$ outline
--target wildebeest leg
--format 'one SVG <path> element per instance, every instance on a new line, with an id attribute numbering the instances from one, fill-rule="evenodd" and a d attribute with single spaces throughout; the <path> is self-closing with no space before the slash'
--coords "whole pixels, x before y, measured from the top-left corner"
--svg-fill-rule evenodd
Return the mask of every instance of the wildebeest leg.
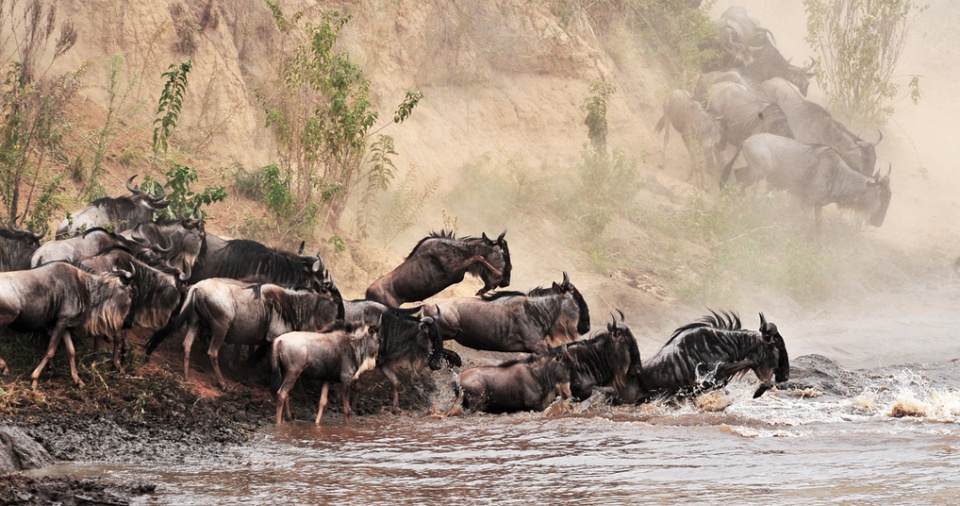
<path id="1" fill-rule="evenodd" d="M 349 418 L 351 407 L 351 399 L 350 399 L 352 388 L 352 379 L 343 382 L 343 409 L 345 417 L 345 424 L 349 424 Z"/>
<path id="2" fill-rule="evenodd" d="M 40 363 L 31 375 L 32 380 L 31 387 L 34 391 L 37 387 L 39 376 L 46 365 L 54 356 L 56 349 L 67 330 L 65 322 L 58 322 L 51 335 L 47 351 Z"/>
<path id="3" fill-rule="evenodd" d="M 75 350 L 69 330 L 63 334 L 63 339 L 68 353 L 72 379 L 80 387 L 84 387 L 85 385 L 83 381 L 79 377 L 75 360 Z"/>
<path id="4" fill-rule="evenodd" d="M 0 375 L 7 375 L 9 372 L 8 368 L 5 362 L 1 357 L 0 360 Z"/>
<path id="5" fill-rule="evenodd" d="M 219 366 L 219 357 L 218 359 L 219 349 L 222 347 L 225 336 L 219 337 L 215 336 L 211 341 L 211 343 L 208 349 L 208 356 L 210 360 L 219 384 L 221 389 L 222 390 L 226 390 L 227 386 Z"/>
<path id="6" fill-rule="evenodd" d="M 276 405 L 276 422 L 277 426 L 282 425 L 282 414 L 285 406 L 288 418 L 292 419 L 289 400 L 289 394 L 302 371 L 294 368 L 285 371 L 283 381 L 277 392 Z"/>
<path id="7" fill-rule="evenodd" d="M 271 345 L 268 343 L 258 346 L 253 352 L 249 354 L 247 362 L 247 366 L 253 366 L 259 363 L 270 351 Z"/>
<path id="8" fill-rule="evenodd" d="M 190 382 L 190 355 L 193 342 L 198 332 L 198 326 L 192 322 L 185 337 L 183 342 L 184 356 L 184 378 L 186 382 Z"/>
<path id="9" fill-rule="evenodd" d="M 393 387 L 393 409 L 395 413 L 400 413 L 399 402 L 399 392 L 398 394 L 399 381 L 395 372 L 389 367 L 384 366 L 380 368 L 383 373 L 391 383 Z"/>
<path id="10" fill-rule="evenodd" d="M 126 335 L 127 330 L 120 330 L 120 335 L 113 340 L 113 364 L 116 371 L 123 372 L 121 356 L 121 353 L 125 353 Z M 122 347 L 124 351 L 120 351 Z"/>
<path id="11" fill-rule="evenodd" d="M 327 403 L 329 384 L 330 383 L 324 380 L 321 391 L 321 395 L 319 403 L 318 412 L 315 424 L 319 425 L 321 421 L 322 415 L 325 407 Z"/>

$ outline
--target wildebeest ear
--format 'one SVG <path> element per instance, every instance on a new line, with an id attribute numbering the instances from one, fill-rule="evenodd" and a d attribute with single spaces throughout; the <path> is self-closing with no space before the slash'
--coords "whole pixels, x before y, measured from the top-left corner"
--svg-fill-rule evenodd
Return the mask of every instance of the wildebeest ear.
<path id="1" fill-rule="evenodd" d="M 487 236 L 486 235 L 484 231 L 482 234 L 482 240 L 487 243 L 491 243 L 492 241 L 491 242 Z"/>
<path id="2" fill-rule="evenodd" d="M 557 292 L 562 292 L 562 288 L 561 287 L 558 283 L 554 282 L 552 284 L 552 289 Z"/>
<path id="3" fill-rule="evenodd" d="M 312 265 L 310 270 L 314 273 L 319 272 L 322 267 L 322 262 L 321 260 L 318 256 L 316 260 Z"/>
<path id="4" fill-rule="evenodd" d="M 302 240 L 297 251 L 297 256 L 302 255 L 305 245 L 305 240 Z"/>

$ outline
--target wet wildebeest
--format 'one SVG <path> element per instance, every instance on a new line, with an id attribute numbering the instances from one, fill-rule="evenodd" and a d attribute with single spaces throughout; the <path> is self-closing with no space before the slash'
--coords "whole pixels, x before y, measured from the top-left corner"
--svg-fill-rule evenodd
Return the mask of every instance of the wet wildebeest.
<path id="1" fill-rule="evenodd" d="M 737 314 L 712 312 L 710 316 L 678 328 L 661 350 L 645 361 L 642 374 L 642 384 L 646 392 L 652 397 L 669 397 L 688 394 L 694 394 L 723 387 L 736 375 L 753 371 L 762 384 L 753 395 L 758 397 L 778 383 L 789 380 L 790 365 L 785 343 L 775 324 L 767 322 L 761 312 L 759 331 L 742 330 Z"/>
<path id="2" fill-rule="evenodd" d="M 806 144 L 821 144 L 834 148 L 851 168 L 865 175 L 872 175 L 875 170 L 876 156 L 875 145 L 862 139 L 848 130 L 844 125 L 834 119 L 825 108 L 804 98 L 783 78 L 774 78 L 761 83 L 760 88 L 765 95 L 779 105 L 786 116 L 795 139 Z"/>
<path id="3" fill-rule="evenodd" d="M 391 307 L 398 307 L 406 302 L 421 301 L 438 293 L 449 286 L 461 282 L 467 272 L 484 280 L 484 286 L 476 294 L 483 294 L 496 287 L 509 286 L 512 267 L 504 231 L 496 240 L 489 240 L 484 232 L 481 238 L 466 237 L 456 238 L 453 232 L 445 232 L 433 233 L 418 242 L 406 259 L 392 271 L 373 282 L 366 292 L 366 299 L 376 301 Z"/>
<path id="4" fill-rule="evenodd" d="M 539 357 L 533 360 L 517 360 L 505 362 L 496 366 L 481 366 L 467 369 L 461 372 L 458 379 L 459 391 L 463 407 L 468 410 L 496 413 L 523 411 L 544 411 L 560 394 L 565 398 L 570 398 L 571 364 L 570 359 L 564 352 L 552 355 Z"/>
<path id="5" fill-rule="evenodd" d="M 609 391 L 619 403 L 634 404 L 640 399 L 642 366 L 640 355 L 636 340 L 624 321 L 623 313 L 620 311 L 621 318 L 619 322 L 614 318 L 612 323 L 608 324 L 606 331 L 590 339 L 576 341 L 548 351 L 546 355 L 565 354 L 569 357 L 572 365 L 570 387 L 572 396 L 579 400 L 585 400 L 597 391 Z M 535 355 L 529 360 L 537 360 Z"/>
<path id="6" fill-rule="evenodd" d="M 720 119 L 707 113 L 699 102 L 694 101 L 688 92 L 681 90 L 674 90 L 663 101 L 663 114 L 655 126 L 655 131 L 659 133 L 664 130 L 664 160 L 666 156 L 666 149 L 670 134 L 670 125 L 679 132 L 686 148 L 693 158 L 701 158 L 711 170 L 718 168 L 719 164 L 716 157 L 716 147 L 721 143 L 721 124 Z"/>
<path id="7" fill-rule="evenodd" d="M 83 258 L 94 255 L 108 248 L 119 246 L 128 249 L 139 259 L 149 264 L 153 264 L 159 261 L 155 251 L 135 241 L 101 228 L 95 228 L 84 231 L 81 235 L 60 240 L 50 241 L 40 246 L 33 254 L 30 260 L 30 266 L 35 267 L 52 262 L 63 261 L 74 264 Z"/>
<path id="8" fill-rule="evenodd" d="M 737 152 L 732 156 L 731 161 L 737 159 L 743 142 L 750 136 L 761 133 L 770 133 L 791 138 L 793 135 L 786 117 L 778 105 L 763 98 L 758 94 L 743 85 L 729 82 L 722 82 L 710 87 L 708 109 L 712 114 L 721 118 L 724 131 L 724 140 L 737 148 Z"/>
<path id="9" fill-rule="evenodd" d="M 886 176 L 881 177 L 879 170 L 874 176 L 866 176 L 849 167 L 835 149 L 826 146 L 805 144 L 795 140 L 769 134 L 759 134 L 744 141 L 743 152 L 748 167 L 737 170 L 737 179 L 746 186 L 765 178 L 771 186 L 788 191 L 799 197 L 806 204 L 814 207 L 816 227 L 820 228 L 822 207 L 835 202 L 840 207 L 854 210 L 867 217 L 870 225 L 878 227 L 882 225 L 892 194 L 890 187 L 890 167 Z M 732 161 L 724 169 L 721 181 L 721 187 L 732 166 Z"/>
<path id="10" fill-rule="evenodd" d="M 124 237 L 133 240 L 154 252 L 157 258 L 167 265 L 182 272 L 180 280 L 186 282 L 191 278 L 193 268 L 200 254 L 206 235 L 202 221 L 194 218 L 182 218 L 178 220 L 145 223 L 120 233 Z"/>
<path id="11" fill-rule="evenodd" d="M 291 289 L 272 284 L 252 284 L 221 278 L 203 280 L 191 286 L 174 322 L 155 334 L 148 342 L 146 352 L 148 357 L 164 339 L 188 322 L 188 330 L 183 342 L 185 380 L 189 382 L 189 364 L 192 344 L 200 330 L 209 330 L 211 337 L 208 354 L 220 386 L 225 389 L 226 383 L 220 370 L 218 355 L 222 344 L 267 345 L 277 336 L 287 332 L 305 330 L 318 330 L 344 316 L 343 303 L 338 289 L 328 277 L 323 290 L 319 292 L 308 289 Z"/>
<path id="12" fill-rule="evenodd" d="M 107 197 L 96 200 L 87 207 L 74 213 L 60 224 L 56 232 L 56 239 L 64 239 L 78 234 L 87 229 L 101 227 L 114 223 L 114 229 L 117 233 L 140 224 L 152 221 L 154 211 L 166 208 L 170 203 L 164 200 L 166 189 L 159 197 L 155 197 L 132 185 L 135 174 L 126 183 L 126 187 L 133 195 L 113 198 Z"/>
<path id="13" fill-rule="evenodd" d="M 281 426 L 284 405 L 290 418 L 289 393 L 302 373 L 322 380 L 322 388 L 318 412 L 315 423 L 320 424 L 328 393 L 330 383 L 337 382 L 342 384 L 343 407 L 345 423 L 349 423 L 352 384 L 362 372 L 375 368 L 380 346 L 378 326 L 361 323 L 344 324 L 342 321 L 321 332 L 290 332 L 282 335 L 273 340 L 271 358 L 272 373 L 271 389 L 276 397 L 276 424 Z"/>
<path id="14" fill-rule="evenodd" d="M 185 289 L 179 279 L 182 271 L 163 265 L 151 266 L 135 258 L 131 252 L 125 248 L 114 246 L 103 251 L 94 256 L 82 258 L 77 264 L 101 273 L 107 273 L 119 270 L 133 272 L 134 297 L 132 327 L 157 331 L 169 324 L 172 316 L 178 309 Z M 122 370 L 122 363 L 126 350 L 126 327 L 113 341 L 113 362 L 116 370 Z"/>
<path id="15" fill-rule="evenodd" d="M 0 328 L 7 327 L 17 332 L 50 331 L 50 339 L 46 354 L 32 374 L 32 388 L 36 388 L 40 374 L 47 363 L 54 355 L 61 340 L 65 343 L 69 356 L 72 378 L 77 385 L 84 386 L 77 373 L 72 335 L 80 337 L 103 335 L 117 339 L 121 330 L 132 317 L 133 303 L 133 289 L 130 284 L 134 274 L 125 270 L 100 275 L 63 262 L 56 262 L 25 271 L 0 273 Z"/>
<path id="16" fill-rule="evenodd" d="M 394 312 L 394 309 L 374 301 L 364 300 L 344 301 L 345 316 L 344 322 L 358 322 L 377 323 L 387 312 Z M 441 366 L 441 359 L 446 360 L 449 366 L 458 367 L 462 365 L 462 361 L 459 355 L 452 350 L 443 348 L 442 336 L 439 332 L 439 324 L 435 322 L 432 326 L 438 330 L 436 337 L 440 340 L 433 343 L 430 358 L 430 368 L 437 371 Z M 388 323 L 385 319 L 382 333 L 384 341 L 389 340 L 389 328 Z M 403 312 L 397 313 L 411 315 L 417 311 L 413 309 L 413 313 Z"/>
<path id="17" fill-rule="evenodd" d="M 256 281 L 270 283 L 311 287 L 317 287 L 323 283 L 324 264 L 319 255 L 313 256 L 306 256 L 274 249 L 252 240 L 240 239 L 227 240 L 207 233 L 196 261 L 189 282 L 196 283 L 201 280 L 213 278 L 227 278 L 252 282 Z"/>
<path id="18" fill-rule="evenodd" d="M 581 294 L 570 281 L 568 274 L 564 272 L 561 284 L 554 282 L 550 288 L 536 288 L 527 293 L 517 292 L 498 292 L 478 298 L 451 298 L 423 305 L 422 315 L 433 317 L 438 321 L 445 340 L 455 339 L 461 345 L 480 350 L 494 351 L 543 353 L 550 347 L 573 341 L 590 329 L 589 309 Z"/>
<path id="19" fill-rule="evenodd" d="M 0 228 L 0 272 L 23 270 L 30 269 L 30 258 L 40 246 L 40 241 L 47 232 L 46 226 L 41 233 L 35 234 L 27 230 L 9 229 Z"/>
<path id="20" fill-rule="evenodd" d="M 413 371 L 418 371 L 428 365 L 432 371 L 441 369 L 443 344 L 438 323 L 431 317 L 416 318 L 400 312 L 390 307 L 382 316 L 379 327 L 380 331 L 380 345 L 377 366 L 384 374 L 393 386 L 393 409 L 399 412 L 399 381 L 397 374 L 400 369 L 406 367 Z"/>

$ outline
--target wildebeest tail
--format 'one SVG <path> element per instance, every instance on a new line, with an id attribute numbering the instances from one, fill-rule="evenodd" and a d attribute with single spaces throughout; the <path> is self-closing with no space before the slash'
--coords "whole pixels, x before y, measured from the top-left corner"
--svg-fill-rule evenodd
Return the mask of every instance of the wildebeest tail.
<path id="1" fill-rule="evenodd" d="M 146 355 L 149 357 L 156 348 L 173 333 L 180 329 L 193 312 L 193 291 L 191 290 L 184 299 L 177 315 L 171 317 L 167 325 L 156 332 L 149 340 L 146 346 Z"/>
<path id="2" fill-rule="evenodd" d="M 663 130 L 666 123 L 666 119 L 667 117 L 665 113 L 658 121 L 655 126 L 655 132 L 658 134 Z"/>
<path id="3" fill-rule="evenodd" d="M 719 186 L 722 191 L 726 183 L 729 178 L 733 165 L 740 154 L 742 146 L 737 149 L 737 150 L 733 156 L 724 168 L 721 174 L 720 179 Z"/>
<path id="4" fill-rule="evenodd" d="M 271 381 L 270 385 L 271 393 L 275 395 L 279 392 L 283 382 L 282 368 L 281 359 L 279 355 L 282 345 L 282 341 L 274 341 L 274 342 L 271 348 L 271 366 L 272 370 L 271 375 Z"/>

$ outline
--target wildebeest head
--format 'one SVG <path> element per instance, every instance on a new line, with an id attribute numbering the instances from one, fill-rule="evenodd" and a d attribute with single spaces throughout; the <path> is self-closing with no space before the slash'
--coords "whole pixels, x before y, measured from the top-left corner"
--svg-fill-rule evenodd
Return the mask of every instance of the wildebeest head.
<path id="1" fill-rule="evenodd" d="M 760 321 L 761 347 L 757 355 L 754 359 L 755 364 L 753 371 L 761 381 L 761 385 L 754 394 L 754 398 L 759 397 L 776 383 L 788 381 L 790 368 L 788 355 L 784 341 L 777 328 L 776 324 L 767 322 L 764 315 L 760 312 Z"/>
<path id="2" fill-rule="evenodd" d="M 356 364 L 358 365 L 357 369 L 353 377 L 355 381 L 363 371 L 375 369 L 380 347 L 380 322 L 372 325 L 364 323 L 357 326 L 351 337 L 355 353 Z"/>
<path id="3" fill-rule="evenodd" d="M 26 230 L 15 229 L 11 230 L 0 228 L 0 271 L 9 271 L 22 270 L 30 268 L 30 259 L 33 254 L 40 246 L 40 241 L 48 231 L 45 224 L 42 232 L 37 234 Z"/>
<path id="4" fill-rule="evenodd" d="M 553 282 L 552 289 L 559 294 L 569 294 L 576 305 L 578 314 L 577 331 L 581 335 L 590 331 L 590 319 L 588 307 L 582 295 L 579 291 L 570 281 L 568 273 L 564 270 L 563 275 L 563 279 L 560 284 Z"/>
<path id="5" fill-rule="evenodd" d="M 135 315 L 134 272 L 120 269 L 107 273 L 100 274 L 83 267 L 77 267 L 87 273 L 87 288 L 89 295 L 89 309 L 90 313 L 85 324 L 85 331 L 92 336 L 117 336 L 122 328 L 131 328 Z"/>
<path id="6" fill-rule="evenodd" d="M 345 308 L 341 294 L 332 277 L 328 271 L 324 270 L 322 277 L 316 291 L 319 293 L 323 293 L 328 294 L 337 307 L 337 311 L 336 320 L 343 320 L 345 317 Z M 317 257 L 317 261 L 319 261 L 319 257 Z"/>
<path id="7" fill-rule="evenodd" d="M 883 223 L 892 196 L 892 192 L 890 186 L 890 174 L 892 170 L 892 163 L 888 167 L 888 171 L 887 175 L 881 177 L 879 169 L 874 176 L 874 180 L 868 184 L 871 191 L 871 201 L 874 201 L 871 207 L 874 209 L 869 218 L 869 224 L 876 227 L 880 227 Z"/>
<path id="8" fill-rule="evenodd" d="M 429 366 L 431 370 L 437 370 L 441 369 L 443 355 L 442 351 L 443 347 L 443 340 L 439 323 L 435 318 L 425 316 L 420 319 L 419 330 L 423 333 L 428 336 L 431 347 L 429 358 Z"/>
<path id="9" fill-rule="evenodd" d="M 485 255 L 485 259 L 492 265 L 501 270 L 502 276 L 497 280 L 495 276 L 486 269 L 482 270 L 480 276 L 486 286 L 497 286 L 502 288 L 509 286 L 510 282 L 512 267 L 507 241 L 505 239 L 506 230 L 503 231 L 496 240 L 492 240 L 487 237 L 485 233 L 482 234 L 482 239 L 485 245 L 489 247 L 490 251 Z"/>

